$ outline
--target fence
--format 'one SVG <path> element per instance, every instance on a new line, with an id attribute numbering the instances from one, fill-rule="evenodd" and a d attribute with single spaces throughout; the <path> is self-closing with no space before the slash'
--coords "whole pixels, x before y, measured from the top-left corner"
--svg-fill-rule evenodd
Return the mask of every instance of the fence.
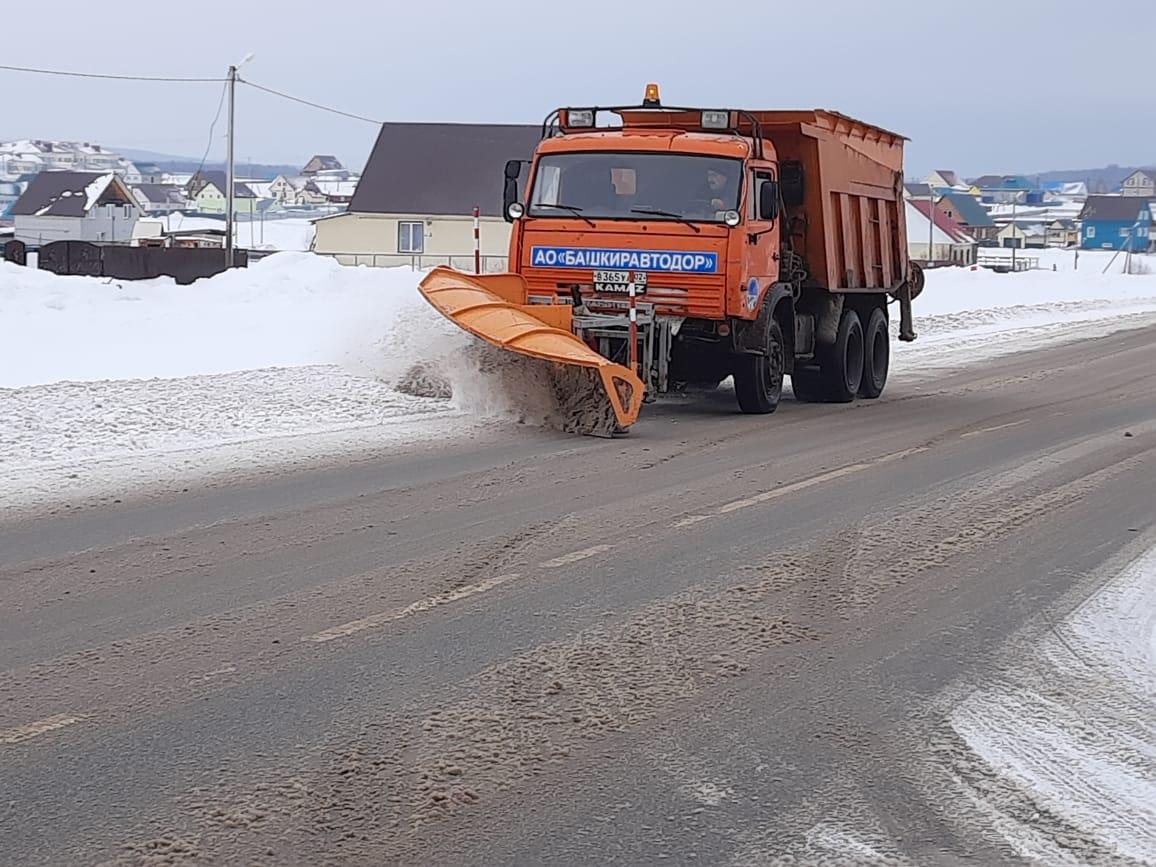
<path id="1" fill-rule="evenodd" d="M 6 242 L 0 250 L 3 259 L 14 264 L 21 265 L 27 265 L 27 247 L 23 241 L 13 239 Z"/>
<path id="2" fill-rule="evenodd" d="M 224 249 L 194 248 L 134 247 L 118 245 L 102 245 L 79 241 L 56 241 L 42 246 L 39 251 L 38 267 L 62 275 L 82 275 L 133 280 L 147 279 L 163 276 L 173 277 L 178 284 L 188 284 L 200 278 L 213 276 L 226 270 L 226 255 Z M 246 267 L 249 261 L 246 250 L 235 250 L 233 267 Z"/>
<path id="3" fill-rule="evenodd" d="M 345 253 L 322 254 L 331 256 L 344 265 L 361 265 L 373 267 L 409 267 L 413 270 L 424 270 L 439 265 L 445 265 L 464 272 L 475 273 L 475 258 L 472 252 L 467 254 L 443 256 L 404 254 L 367 254 Z M 500 273 L 508 270 L 508 256 L 481 256 L 481 272 L 486 273 Z"/>
<path id="4" fill-rule="evenodd" d="M 1024 271 L 1037 269 L 1039 265 L 1039 258 L 1020 254 L 1013 259 L 1010 255 L 989 254 L 979 253 L 977 260 L 977 265 L 1001 273 Z"/>

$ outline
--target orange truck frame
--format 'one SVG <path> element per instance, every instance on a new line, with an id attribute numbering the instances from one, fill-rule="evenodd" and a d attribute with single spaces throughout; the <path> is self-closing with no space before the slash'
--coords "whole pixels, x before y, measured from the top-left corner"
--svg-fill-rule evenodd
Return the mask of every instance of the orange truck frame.
<path id="1" fill-rule="evenodd" d="M 664 107 L 650 84 L 641 106 L 558 109 L 545 119 L 542 138 L 528 167 L 514 159 L 505 166 L 504 213 L 512 225 L 508 274 L 474 278 L 437 268 L 422 283 L 423 294 L 445 314 L 490 343 L 540 358 L 597 372 L 620 430 L 635 420 L 643 397 L 695 384 L 715 385 L 732 375 L 739 407 L 746 413 L 770 413 L 778 405 L 786 375 L 798 400 L 837 402 L 879 397 L 886 383 L 890 354 L 888 300 L 898 302 L 901 340 L 914 340 L 910 302 L 923 288 L 922 272 L 908 259 L 903 204 L 903 136 L 828 110 L 778 111 Z"/>

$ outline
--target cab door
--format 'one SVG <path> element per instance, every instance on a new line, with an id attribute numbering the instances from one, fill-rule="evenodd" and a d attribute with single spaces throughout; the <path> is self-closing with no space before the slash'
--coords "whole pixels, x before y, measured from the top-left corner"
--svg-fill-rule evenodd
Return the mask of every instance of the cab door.
<path id="1" fill-rule="evenodd" d="M 767 212 L 765 208 L 765 194 L 777 198 L 777 172 L 773 163 L 766 161 L 750 161 L 746 168 L 748 174 L 746 187 L 747 195 L 744 204 L 744 224 L 741 241 L 743 269 L 742 291 L 732 315 L 749 319 L 756 315 L 762 298 L 770 286 L 779 279 L 779 220 L 776 212 Z M 769 184 L 768 192 L 764 194 L 764 187 Z"/>

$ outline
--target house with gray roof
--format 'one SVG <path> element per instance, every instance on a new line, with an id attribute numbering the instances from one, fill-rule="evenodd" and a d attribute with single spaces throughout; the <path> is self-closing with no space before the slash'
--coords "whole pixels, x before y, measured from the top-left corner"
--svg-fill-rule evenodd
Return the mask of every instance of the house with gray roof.
<path id="1" fill-rule="evenodd" d="M 60 240 L 77 240 L 93 242 L 126 243 L 131 239 L 135 224 L 141 215 L 140 205 L 122 179 L 115 173 L 51 171 L 36 173 L 11 210 L 16 238 L 31 246 L 37 246 Z"/>
<path id="2" fill-rule="evenodd" d="M 1123 180 L 1121 186 L 1122 195 L 1128 197 L 1156 198 L 1156 167 L 1147 169 L 1138 169 Z"/>
<path id="3" fill-rule="evenodd" d="M 227 212 L 227 198 L 225 192 L 228 187 L 226 173 L 222 171 L 208 171 L 202 170 L 195 173 L 189 181 L 185 188 L 187 196 L 193 204 L 193 209 L 200 213 L 222 215 Z M 256 209 L 256 193 L 246 184 L 234 179 L 234 214 L 252 215 Z"/>
<path id="4" fill-rule="evenodd" d="M 346 169 L 341 162 L 333 155 L 314 155 L 305 165 L 301 170 L 301 174 L 307 176 L 325 173 L 341 172 Z"/>
<path id="5" fill-rule="evenodd" d="M 141 183 L 132 187 L 132 191 L 143 212 L 150 214 L 166 214 L 183 211 L 192 207 L 182 187 L 170 184 Z"/>
<path id="6" fill-rule="evenodd" d="M 1106 249 L 1139 252 L 1147 251 L 1149 244 L 1149 231 L 1152 221 L 1149 200 L 1133 196 L 1105 195 L 1094 195 L 1088 197 L 1080 214 L 1081 230 L 1080 246 L 1085 249 Z"/>
<path id="7" fill-rule="evenodd" d="M 371 156 L 353 194 L 347 212 L 315 220 L 314 252 L 330 255 L 347 264 L 393 265 L 400 264 L 446 264 L 473 269 L 473 211 L 476 206 L 480 213 L 480 244 L 486 267 L 501 271 L 506 266 L 510 229 L 502 214 L 503 168 L 510 159 L 529 160 L 542 134 L 540 125 L 424 123 L 387 123 L 382 126 Z"/>

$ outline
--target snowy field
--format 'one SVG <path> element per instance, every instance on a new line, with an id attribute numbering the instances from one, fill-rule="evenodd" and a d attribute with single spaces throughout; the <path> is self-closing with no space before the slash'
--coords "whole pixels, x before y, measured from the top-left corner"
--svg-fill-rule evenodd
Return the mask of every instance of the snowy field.
<path id="1" fill-rule="evenodd" d="M 236 223 L 236 240 L 238 245 L 248 249 L 299 252 L 310 250 L 315 232 L 313 224 L 308 218 L 268 219 L 240 220 Z M 215 229 L 224 230 L 224 219 L 176 214 L 163 219 L 167 220 L 166 228 L 171 231 L 201 229 Z"/>
<path id="2" fill-rule="evenodd" d="M 178 489 L 191 478 L 255 473 L 278 465 L 315 462 L 360 452 L 418 448 L 449 439 L 489 436 L 500 425 L 546 422 L 549 412 L 538 389 L 521 389 L 524 383 L 480 364 L 469 337 L 439 317 L 415 292 L 419 275 L 406 268 L 380 269 L 344 267 L 327 258 L 288 252 L 183 288 L 166 279 L 133 282 L 59 276 L 0 262 L 0 497 L 11 510 L 41 510 L 110 498 L 132 491 Z M 985 270 L 941 269 L 930 272 L 926 290 L 915 303 L 920 341 L 895 347 L 892 376 L 910 381 L 971 360 L 1080 335 L 1156 320 L 1156 266 L 1146 275 L 1100 274 L 1110 254 L 1081 253 L 1080 267 L 999 275 Z M 453 397 L 416 397 L 395 387 L 418 361 L 439 370 L 452 385 Z"/>

